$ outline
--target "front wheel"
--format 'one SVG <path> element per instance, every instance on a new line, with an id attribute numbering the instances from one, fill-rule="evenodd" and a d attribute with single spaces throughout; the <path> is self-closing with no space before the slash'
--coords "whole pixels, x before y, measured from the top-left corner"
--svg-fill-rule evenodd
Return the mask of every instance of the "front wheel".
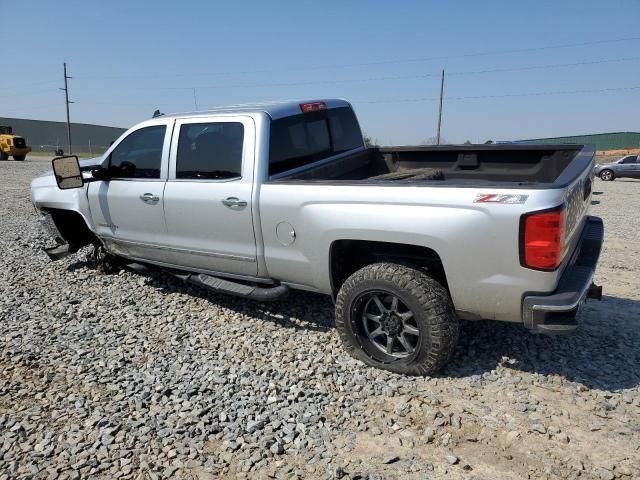
<path id="1" fill-rule="evenodd" d="M 614 173 L 611 169 L 606 169 L 599 173 L 601 180 L 606 181 L 613 181 L 615 177 Z"/>
<path id="2" fill-rule="evenodd" d="M 430 375 L 436 372 L 450 360 L 458 340 L 459 323 L 447 291 L 443 286 L 420 270 L 407 266 L 391 263 L 377 263 L 362 268 L 349 277 L 342 286 L 336 299 L 336 326 L 344 346 L 351 356 L 371 366 L 407 375 Z"/>
<path id="3" fill-rule="evenodd" d="M 0 160 L 2 160 L 3 161 L 8 159 L 8 155 L 5 152 L 1 151 L 0 152 Z"/>
<path id="4" fill-rule="evenodd" d="M 15 161 L 24 161 L 26 157 L 25 155 L 14 155 L 13 157 Z"/>

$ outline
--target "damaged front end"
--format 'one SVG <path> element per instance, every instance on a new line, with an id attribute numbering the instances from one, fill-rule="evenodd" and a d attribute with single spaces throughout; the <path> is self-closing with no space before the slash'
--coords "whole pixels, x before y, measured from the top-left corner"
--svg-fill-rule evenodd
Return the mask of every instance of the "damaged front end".
<path id="1" fill-rule="evenodd" d="M 99 246 L 101 243 L 95 235 L 88 228 L 82 216 L 78 213 L 73 211 L 53 209 L 43 209 L 39 211 L 40 216 L 39 220 L 40 224 L 44 231 L 52 237 L 57 245 L 43 249 L 52 261 L 59 260 L 75 253 L 83 247 L 89 245 Z"/>

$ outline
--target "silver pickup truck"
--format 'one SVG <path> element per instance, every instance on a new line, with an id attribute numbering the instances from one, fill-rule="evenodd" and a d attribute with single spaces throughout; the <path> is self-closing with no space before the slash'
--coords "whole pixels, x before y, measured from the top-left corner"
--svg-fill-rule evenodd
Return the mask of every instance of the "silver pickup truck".
<path id="1" fill-rule="evenodd" d="M 58 244 L 46 250 L 52 259 L 61 258 L 91 244 L 135 268 L 155 266 L 202 288 L 261 301 L 276 300 L 295 288 L 333 296 L 337 330 L 348 353 L 372 366 L 406 374 L 431 375 L 448 362 L 457 343 L 460 319 L 489 319 L 520 323 L 534 332 L 565 333 L 575 330 L 577 313 L 586 298 L 599 298 L 601 291 L 592 281 L 603 240 L 603 221 L 587 215 L 591 195 L 594 148 L 580 145 L 490 145 L 366 148 L 352 105 L 342 99 L 237 106 L 203 112 L 160 116 L 131 127 L 102 157 L 79 164 L 77 157 L 61 157 L 53 160 L 53 171 L 32 180 L 32 201 Z"/>

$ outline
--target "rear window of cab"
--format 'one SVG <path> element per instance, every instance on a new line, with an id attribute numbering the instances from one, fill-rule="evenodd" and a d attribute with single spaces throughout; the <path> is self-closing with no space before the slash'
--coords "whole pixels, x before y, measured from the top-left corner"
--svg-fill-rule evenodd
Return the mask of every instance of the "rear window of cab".
<path id="1" fill-rule="evenodd" d="M 325 110 L 312 111 L 272 121 L 270 131 L 269 174 L 270 176 L 309 164 L 363 146 L 362 134 L 353 109 L 349 107 L 341 107 Z"/>

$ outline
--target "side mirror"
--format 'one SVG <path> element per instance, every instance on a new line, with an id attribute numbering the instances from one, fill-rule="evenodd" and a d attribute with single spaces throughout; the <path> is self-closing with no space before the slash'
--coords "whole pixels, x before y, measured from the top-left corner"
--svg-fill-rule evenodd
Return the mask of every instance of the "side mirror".
<path id="1" fill-rule="evenodd" d="M 77 156 L 64 156 L 62 157 L 57 157 L 52 160 L 52 164 L 55 178 L 58 186 L 61 190 L 68 189 L 79 188 L 85 185 Z"/>

